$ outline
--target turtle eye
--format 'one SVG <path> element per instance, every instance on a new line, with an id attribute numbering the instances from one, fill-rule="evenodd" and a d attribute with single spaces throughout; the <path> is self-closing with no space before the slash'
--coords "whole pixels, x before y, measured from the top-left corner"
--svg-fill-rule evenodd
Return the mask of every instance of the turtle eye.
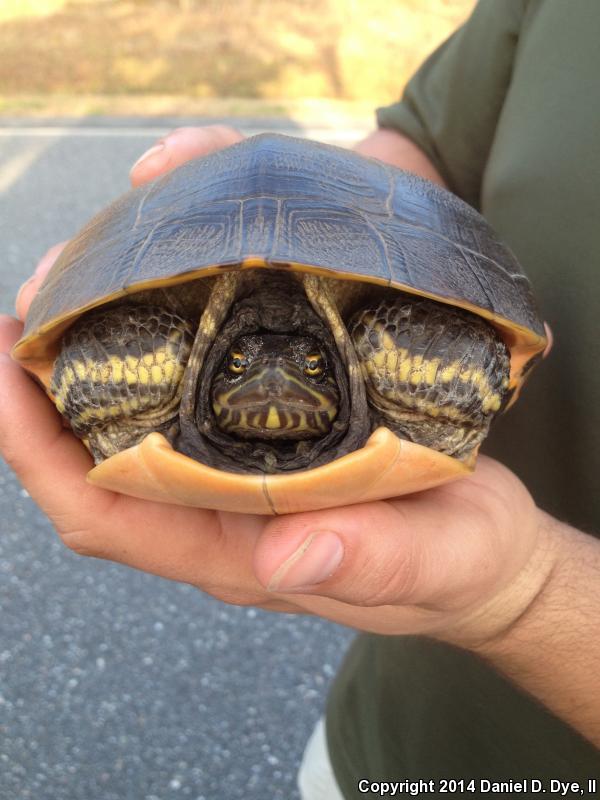
<path id="1" fill-rule="evenodd" d="M 316 377 L 322 374 L 324 368 L 322 355 L 318 353 L 312 353 L 306 356 L 304 366 L 304 373 L 311 377 Z"/>
<path id="2" fill-rule="evenodd" d="M 237 351 L 232 351 L 229 355 L 228 368 L 231 373 L 238 375 L 243 373 L 248 366 L 248 361 L 245 355 Z"/>

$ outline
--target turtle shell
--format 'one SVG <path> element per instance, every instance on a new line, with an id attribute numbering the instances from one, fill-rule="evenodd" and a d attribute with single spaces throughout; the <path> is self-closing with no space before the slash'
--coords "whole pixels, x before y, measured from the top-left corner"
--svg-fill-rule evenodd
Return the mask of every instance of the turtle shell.
<path id="1" fill-rule="evenodd" d="M 118 298 L 150 288 L 171 286 L 233 270 L 251 268 L 280 268 L 388 286 L 470 310 L 489 320 L 499 331 L 511 352 L 511 388 L 514 400 L 527 372 L 547 344 L 529 281 L 509 249 L 502 244 L 483 217 L 451 193 L 412 174 L 343 149 L 276 134 L 263 134 L 186 164 L 147 185 L 127 193 L 90 221 L 63 251 L 31 305 L 22 338 L 14 348 L 13 356 L 48 385 L 61 334 L 84 312 Z M 329 465 L 291 476 L 268 476 L 269 481 L 286 482 L 285 503 L 251 504 L 241 487 L 245 480 L 256 482 L 263 496 L 266 477 L 214 474 L 208 484 L 228 483 L 222 498 L 212 503 L 212 507 L 270 513 L 373 499 L 355 494 L 359 481 L 350 492 L 311 500 L 310 474 L 335 469 L 342 485 L 344 475 L 352 473 L 364 450 L 372 472 L 373 448 L 390 439 L 383 432 L 364 448 Z M 90 479 L 139 495 L 196 505 L 211 505 L 205 494 L 196 502 L 189 486 L 181 497 L 173 497 L 171 486 L 166 493 L 148 478 L 148 464 L 165 458 L 169 447 L 159 434 L 150 434 L 143 444 L 112 457 L 91 472 Z M 189 484 L 189 471 L 210 469 L 172 451 L 169 463 L 175 489 L 179 472 Z M 463 474 L 468 467 L 445 455 L 426 453 L 427 465 L 438 455 L 438 473 Z M 403 483 L 386 475 L 384 494 L 375 489 L 373 497 L 401 493 Z M 387 431 L 405 452 L 427 449 L 402 441 Z M 305 499 L 294 499 L 294 480 Z M 321 485 L 329 473 L 314 478 Z M 142 476 L 130 486 L 134 473 Z M 137 464 L 145 451 L 144 467 Z M 412 479 L 408 491 L 416 490 Z"/>

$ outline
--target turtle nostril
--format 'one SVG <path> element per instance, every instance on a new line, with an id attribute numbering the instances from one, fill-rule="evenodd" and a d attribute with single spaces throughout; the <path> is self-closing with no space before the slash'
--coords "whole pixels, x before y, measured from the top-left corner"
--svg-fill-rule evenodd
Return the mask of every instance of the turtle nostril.
<path id="1" fill-rule="evenodd" d="M 276 364 L 271 363 L 268 368 L 264 377 L 264 381 L 263 386 L 266 392 L 269 397 L 281 397 L 283 390 L 283 385 L 286 377 L 281 374 L 281 370 L 277 366 L 279 360 L 278 358 Z"/>
<path id="2" fill-rule="evenodd" d="M 283 388 L 280 382 L 276 381 L 269 381 L 266 386 L 267 392 L 269 396 L 274 397 L 281 397 Z"/>

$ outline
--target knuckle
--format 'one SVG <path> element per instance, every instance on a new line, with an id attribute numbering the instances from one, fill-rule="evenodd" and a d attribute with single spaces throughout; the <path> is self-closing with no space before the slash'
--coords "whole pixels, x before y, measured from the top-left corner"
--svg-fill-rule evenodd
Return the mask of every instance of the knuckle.
<path id="1" fill-rule="evenodd" d="M 0 431 L 0 453 L 6 463 L 17 476 L 19 476 L 21 472 L 21 467 L 19 458 L 16 451 L 5 439 L 5 438 Z"/>
<path id="2" fill-rule="evenodd" d="M 31 490 L 27 479 L 30 474 L 30 470 L 28 467 L 28 458 L 19 447 L 18 443 L 12 435 L 10 439 L 0 431 L 0 454 L 10 469 L 11 469 L 27 491 Z"/>
<path id="3" fill-rule="evenodd" d="M 415 589 L 419 584 L 420 566 L 413 552 L 409 551 L 378 565 L 374 568 L 366 568 L 363 588 L 357 591 L 356 605 L 371 607 L 401 603 L 410 603 Z"/>
<path id="4" fill-rule="evenodd" d="M 225 125 L 214 125 L 206 129 L 216 145 L 224 147 L 240 141 L 243 137 L 241 133 L 231 126 Z"/>
<path id="5" fill-rule="evenodd" d="M 90 538 L 89 532 L 85 531 L 71 531 L 67 533 L 58 531 L 62 542 L 70 551 L 79 556 L 92 557 L 102 557 L 98 547 L 94 546 Z"/>
<path id="6" fill-rule="evenodd" d="M 216 124 L 196 127 L 188 126 L 179 127 L 172 130 L 164 137 L 160 141 L 167 142 L 182 138 L 188 139 L 191 143 L 195 140 L 196 144 L 200 144 L 211 149 L 228 144 L 243 137 L 237 130 L 230 126 L 222 124 Z"/>
<path id="7" fill-rule="evenodd" d="M 211 131 L 219 135 L 228 136 L 236 133 L 236 130 L 231 126 L 224 124 L 216 124 L 207 126 L 207 130 Z"/>

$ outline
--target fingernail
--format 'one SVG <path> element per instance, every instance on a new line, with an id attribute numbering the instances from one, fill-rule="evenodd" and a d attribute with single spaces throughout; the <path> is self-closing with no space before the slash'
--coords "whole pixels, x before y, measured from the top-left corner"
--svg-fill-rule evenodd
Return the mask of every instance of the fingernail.
<path id="1" fill-rule="evenodd" d="M 165 151 L 165 141 L 160 141 L 159 143 L 153 146 L 143 153 L 141 157 L 135 162 L 130 171 L 130 173 L 134 171 L 141 163 L 156 156 L 158 153 L 163 154 Z"/>
<path id="2" fill-rule="evenodd" d="M 344 550 L 342 542 L 336 534 L 328 531 L 311 533 L 295 552 L 285 560 L 281 566 L 276 570 L 267 587 L 271 591 L 292 591 L 311 587 L 322 582 L 336 571 L 344 558 Z"/>
<path id="3" fill-rule="evenodd" d="M 24 291 L 34 280 L 34 275 L 22 284 L 17 293 L 15 301 L 15 307 L 18 314 L 20 301 L 21 296 Z"/>

